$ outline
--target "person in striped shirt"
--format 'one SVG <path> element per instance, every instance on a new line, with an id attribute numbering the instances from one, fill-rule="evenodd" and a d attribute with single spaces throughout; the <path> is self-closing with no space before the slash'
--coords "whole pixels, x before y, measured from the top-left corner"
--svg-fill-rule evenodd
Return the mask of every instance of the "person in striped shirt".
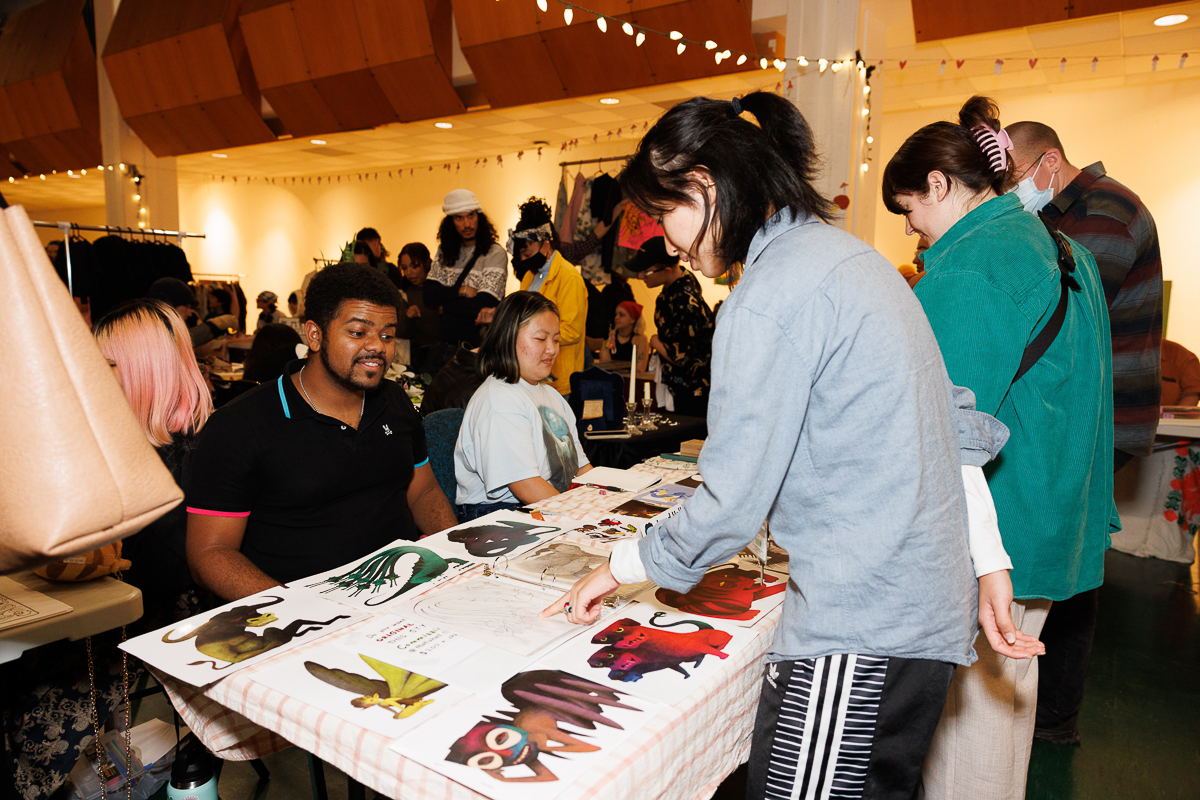
<path id="1" fill-rule="evenodd" d="M 1134 457 L 1150 455 L 1158 422 L 1161 393 L 1160 353 L 1163 316 L 1162 263 L 1154 219 L 1136 193 L 1107 175 L 1102 161 L 1081 169 L 1070 164 L 1056 130 L 1039 122 L 1023 121 L 1006 127 L 1013 145 L 1014 179 L 1019 196 L 1025 186 L 1026 211 L 1041 212 L 1058 230 L 1086 248 L 1094 257 L 1101 276 L 1110 318 L 1113 374 L 1114 471 Z M 1098 587 L 1054 604 L 1041 634 L 1049 655 L 1042 658 L 1035 737 L 1048 741 L 1070 745 L 1080 740 L 1076 722 L 1083 695 L 1084 678 L 1096 622 Z"/>

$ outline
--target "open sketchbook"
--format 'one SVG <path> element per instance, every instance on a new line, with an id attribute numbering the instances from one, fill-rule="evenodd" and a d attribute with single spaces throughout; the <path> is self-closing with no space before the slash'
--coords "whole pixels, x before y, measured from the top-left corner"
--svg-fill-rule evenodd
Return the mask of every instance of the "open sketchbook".
<path id="1" fill-rule="evenodd" d="M 559 537 L 511 561 L 499 559 L 487 568 L 485 574 L 497 574 L 515 580 L 566 593 L 580 580 L 596 568 L 608 562 L 612 551 Z M 648 582 L 622 585 L 617 592 L 605 599 L 606 608 L 614 609 L 631 601 L 634 597 L 655 584 Z"/>

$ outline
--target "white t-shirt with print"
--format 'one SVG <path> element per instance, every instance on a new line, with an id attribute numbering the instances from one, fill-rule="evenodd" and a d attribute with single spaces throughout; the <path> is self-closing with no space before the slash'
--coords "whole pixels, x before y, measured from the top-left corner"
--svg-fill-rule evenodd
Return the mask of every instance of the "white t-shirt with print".
<path id="1" fill-rule="evenodd" d="M 471 398 L 466 410 L 454 453 L 457 488 L 456 502 L 460 505 L 519 501 L 507 486 L 511 483 L 540 475 L 560 491 L 567 489 L 578 470 L 589 463 L 578 438 L 575 417 L 565 399 L 549 384 L 532 385 L 523 379 L 512 385 L 495 377 L 488 377 Z"/>

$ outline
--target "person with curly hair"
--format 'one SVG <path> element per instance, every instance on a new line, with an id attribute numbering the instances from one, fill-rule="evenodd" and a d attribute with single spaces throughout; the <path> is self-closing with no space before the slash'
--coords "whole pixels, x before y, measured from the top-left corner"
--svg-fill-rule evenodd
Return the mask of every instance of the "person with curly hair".
<path id="1" fill-rule="evenodd" d="M 442 209 L 445 215 L 437 233 L 439 245 L 425 285 L 424 298 L 426 304 L 441 308 L 437 343 L 431 353 L 429 364 L 435 372 L 452 357 L 461 343 L 472 349 L 480 345 L 481 311 L 495 308 L 504 297 L 508 262 L 504 249 L 497 241 L 497 232 L 472 191 L 458 188 L 447 194 Z"/>

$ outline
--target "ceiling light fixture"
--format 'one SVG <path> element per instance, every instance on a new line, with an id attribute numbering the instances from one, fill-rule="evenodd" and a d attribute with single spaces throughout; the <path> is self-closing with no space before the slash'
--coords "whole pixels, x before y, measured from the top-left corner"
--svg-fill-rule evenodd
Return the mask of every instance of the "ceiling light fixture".
<path id="1" fill-rule="evenodd" d="M 212 157 L 217 158 L 228 158 L 227 154 L 221 153 L 214 153 L 213 152 Z"/>
<path id="2" fill-rule="evenodd" d="M 607 105 L 614 105 L 620 102 L 619 98 L 611 97 L 600 98 L 599 103 Z"/>
<path id="3" fill-rule="evenodd" d="M 1160 17 L 1154 20 L 1154 25 L 1160 27 L 1166 27 L 1180 24 L 1188 20 L 1187 14 L 1172 14 Z"/>
<path id="4" fill-rule="evenodd" d="M 449 129 L 453 128 L 453 124 L 449 122 L 438 122 L 434 123 L 435 127 L 442 129 Z"/>
<path id="5" fill-rule="evenodd" d="M 327 144 L 326 140 L 320 139 L 310 139 L 310 143 L 316 145 L 325 145 Z"/>

